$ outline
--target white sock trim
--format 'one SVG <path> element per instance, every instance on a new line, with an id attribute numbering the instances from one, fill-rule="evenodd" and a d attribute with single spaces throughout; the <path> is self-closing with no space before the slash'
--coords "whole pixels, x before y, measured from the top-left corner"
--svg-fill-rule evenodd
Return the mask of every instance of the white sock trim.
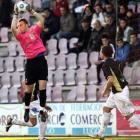
<path id="1" fill-rule="evenodd" d="M 41 111 L 44 111 L 44 107 L 41 107 L 41 105 L 39 110 Z"/>
<path id="2" fill-rule="evenodd" d="M 25 109 L 30 109 L 30 106 L 25 106 Z"/>

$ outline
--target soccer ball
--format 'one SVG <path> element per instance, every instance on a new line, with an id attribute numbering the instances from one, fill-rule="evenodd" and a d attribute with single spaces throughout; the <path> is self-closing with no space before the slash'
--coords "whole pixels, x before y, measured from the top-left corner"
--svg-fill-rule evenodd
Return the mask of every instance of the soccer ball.
<path id="1" fill-rule="evenodd" d="M 28 4 L 24 1 L 21 1 L 17 3 L 17 10 L 19 13 L 23 13 L 22 14 L 27 12 L 29 8 Z"/>

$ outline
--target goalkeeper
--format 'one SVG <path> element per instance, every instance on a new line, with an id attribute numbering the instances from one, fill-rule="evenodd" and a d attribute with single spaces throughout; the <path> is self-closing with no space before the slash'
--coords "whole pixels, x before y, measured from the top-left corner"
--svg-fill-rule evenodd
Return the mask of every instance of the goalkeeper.
<path id="1" fill-rule="evenodd" d="M 31 29 L 29 27 L 28 21 L 24 18 L 22 18 L 18 19 L 18 8 L 16 4 L 15 3 L 14 9 L 14 13 L 12 22 L 11 26 L 12 32 L 15 37 L 20 44 L 24 52 L 27 59 L 27 61 L 25 71 L 25 82 L 26 86 L 25 101 L 25 109 L 24 118 L 25 122 L 28 122 L 29 120 L 30 105 L 31 95 L 33 88 L 33 84 L 37 81 L 39 81 L 39 87 L 40 97 L 39 95 L 40 101 L 40 107 L 39 111 L 42 123 L 46 121 L 46 118 L 44 114 L 44 109 L 46 101 L 46 89 L 48 73 L 48 69 L 47 62 L 44 55 L 44 52 L 46 52 L 46 48 L 44 46 L 40 37 L 40 34 L 42 31 L 44 23 L 44 19 L 43 16 L 33 10 L 29 4 L 28 3 L 29 8 L 28 10 L 30 14 L 34 15 L 38 20 L 37 24 L 36 24 L 35 28 Z"/>

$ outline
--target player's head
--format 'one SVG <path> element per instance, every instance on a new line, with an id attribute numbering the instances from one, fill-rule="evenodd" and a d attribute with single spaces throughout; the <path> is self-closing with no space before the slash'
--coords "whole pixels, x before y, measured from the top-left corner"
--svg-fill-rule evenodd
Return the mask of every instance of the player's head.
<path id="1" fill-rule="evenodd" d="M 29 27 L 28 21 L 24 18 L 20 18 L 18 21 L 18 30 L 22 33 L 24 33 L 28 31 Z"/>
<path id="2" fill-rule="evenodd" d="M 103 46 L 105 46 L 109 45 L 109 36 L 107 34 L 103 34 L 102 37 L 102 42 Z"/>
<path id="3" fill-rule="evenodd" d="M 112 48 L 109 46 L 102 46 L 100 52 L 100 56 L 103 60 L 104 59 L 112 57 L 112 52 L 113 54 Z"/>

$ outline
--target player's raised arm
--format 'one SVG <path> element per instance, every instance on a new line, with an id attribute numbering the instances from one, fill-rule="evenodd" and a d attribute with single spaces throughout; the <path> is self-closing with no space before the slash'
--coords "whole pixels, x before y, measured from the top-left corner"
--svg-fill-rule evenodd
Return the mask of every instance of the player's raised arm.
<path id="1" fill-rule="evenodd" d="M 29 10 L 27 10 L 39 20 L 37 23 L 37 24 L 39 27 L 43 27 L 44 25 L 44 17 L 40 14 L 36 12 L 36 11 L 31 8 L 30 4 L 28 4 Z"/>
<path id="2" fill-rule="evenodd" d="M 13 19 L 11 25 L 11 29 L 14 36 L 18 35 L 17 24 L 18 16 L 17 5 L 15 3 L 14 8 L 14 12 Z"/>

